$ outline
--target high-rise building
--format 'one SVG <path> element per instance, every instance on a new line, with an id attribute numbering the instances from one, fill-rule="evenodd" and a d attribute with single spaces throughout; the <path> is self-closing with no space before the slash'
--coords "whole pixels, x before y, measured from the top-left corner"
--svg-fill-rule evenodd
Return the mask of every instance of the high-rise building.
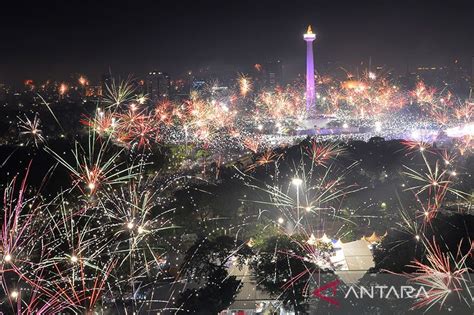
<path id="1" fill-rule="evenodd" d="M 283 70 L 283 68 L 281 60 L 276 60 L 274 61 L 266 62 L 264 65 L 265 80 L 267 85 L 271 87 L 274 87 L 282 84 Z"/>
<path id="2" fill-rule="evenodd" d="M 311 26 L 309 24 L 307 31 L 303 37 L 307 44 L 306 63 L 306 109 L 309 114 L 312 111 L 315 104 L 315 86 L 314 69 L 313 46 L 313 42 L 317 36 L 312 32 Z"/>
<path id="3" fill-rule="evenodd" d="M 207 84 L 205 79 L 193 77 L 191 84 L 191 91 L 201 91 L 205 88 L 206 84 Z"/>
<path id="4" fill-rule="evenodd" d="M 151 71 L 148 75 L 146 82 L 146 91 L 151 102 L 155 103 L 161 100 L 169 98 L 170 94 L 171 81 L 169 75 L 166 73 L 158 71 Z"/>
<path id="5" fill-rule="evenodd" d="M 100 96 L 101 94 L 101 89 L 102 89 L 100 85 L 88 85 L 84 87 L 85 91 L 85 97 L 92 98 L 96 98 Z"/>
<path id="6" fill-rule="evenodd" d="M 283 62 L 280 60 L 273 60 L 255 64 L 252 68 L 247 70 L 250 75 L 253 79 L 252 86 L 252 91 L 258 91 L 261 89 L 269 88 L 274 88 L 277 86 L 283 86 Z"/>

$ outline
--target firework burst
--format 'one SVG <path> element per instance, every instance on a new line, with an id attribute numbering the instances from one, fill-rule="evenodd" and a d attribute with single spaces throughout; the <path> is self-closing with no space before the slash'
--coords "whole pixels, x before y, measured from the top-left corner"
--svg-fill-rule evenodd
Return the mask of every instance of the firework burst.
<path id="1" fill-rule="evenodd" d="M 75 142 L 74 150 L 71 150 L 74 162 L 69 162 L 63 157 L 50 148 L 45 146 L 45 150 L 49 153 L 63 166 L 70 171 L 73 181 L 73 186 L 79 188 L 85 195 L 92 195 L 101 187 L 125 183 L 135 176 L 135 170 L 139 167 L 138 165 L 126 166 L 126 161 L 120 161 L 124 148 L 112 153 L 109 151 L 110 143 L 109 138 L 99 144 L 97 143 L 94 131 L 90 131 L 88 139 L 88 146 L 86 150 L 77 142 Z"/>
<path id="2" fill-rule="evenodd" d="M 32 141 L 36 147 L 45 141 L 40 126 L 41 122 L 37 113 L 31 121 L 26 115 L 23 119 L 19 117 L 19 121 L 20 135 L 27 137 L 27 144 Z"/>
<path id="3" fill-rule="evenodd" d="M 442 251 L 440 246 L 433 238 L 433 242 L 425 242 L 427 264 L 421 262 L 416 259 L 410 267 L 415 269 L 414 274 L 405 274 L 409 282 L 415 283 L 429 288 L 427 296 L 419 299 L 413 306 L 413 308 L 425 308 L 428 310 L 439 303 L 440 310 L 448 297 L 454 294 L 458 296 L 459 300 L 471 306 L 472 297 L 466 297 L 460 293 L 468 287 L 468 274 L 469 268 L 466 267 L 466 262 L 472 255 L 473 248 L 471 244 L 471 250 L 463 256 L 460 251 L 462 241 L 459 245 L 456 257 Z"/>

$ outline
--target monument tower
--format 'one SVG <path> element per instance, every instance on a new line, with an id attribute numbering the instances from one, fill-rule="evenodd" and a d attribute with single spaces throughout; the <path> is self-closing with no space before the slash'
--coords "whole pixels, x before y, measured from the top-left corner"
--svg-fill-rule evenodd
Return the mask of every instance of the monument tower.
<path id="1" fill-rule="evenodd" d="M 309 115 L 314 109 L 315 103 L 315 87 L 314 70 L 313 47 L 313 41 L 315 40 L 316 36 L 312 31 L 311 25 L 309 25 L 306 32 L 303 37 L 307 44 L 306 65 L 306 110 Z"/>

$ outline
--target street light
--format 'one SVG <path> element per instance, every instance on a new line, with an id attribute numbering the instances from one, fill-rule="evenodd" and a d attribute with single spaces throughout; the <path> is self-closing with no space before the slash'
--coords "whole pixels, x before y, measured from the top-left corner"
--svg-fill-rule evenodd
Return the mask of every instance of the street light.
<path id="1" fill-rule="evenodd" d="M 299 186 L 303 183 L 303 180 L 299 178 L 293 178 L 292 180 L 292 184 L 298 187 Z"/>

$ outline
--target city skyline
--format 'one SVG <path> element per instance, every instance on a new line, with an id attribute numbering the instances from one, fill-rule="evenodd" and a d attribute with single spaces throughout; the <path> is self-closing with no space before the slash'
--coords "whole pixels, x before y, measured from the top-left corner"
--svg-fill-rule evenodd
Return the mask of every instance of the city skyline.
<path id="1" fill-rule="evenodd" d="M 474 228 L 474 52 L 472 18 L 474 3 L 461 0 L 447 1 L 267 1 L 119 2 L 86 0 L 73 3 L 11 3 L 0 12 L 0 27 L 4 30 L 0 55 L 0 205 L 0 314 L 267 315 L 425 314 L 473 314 Z"/>
<path id="2" fill-rule="evenodd" d="M 24 10 L 9 3 L 9 9 L 2 12 L 2 27 L 8 29 L 4 40 L 9 44 L 0 53 L 0 82 L 15 83 L 31 77 L 38 80 L 67 77 L 72 73 L 85 73 L 93 79 L 110 70 L 114 73 L 141 76 L 155 69 L 168 72 L 173 76 L 205 66 L 243 68 L 254 63 L 278 59 L 284 62 L 286 72 L 292 77 L 305 72 L 302 60 L 304 43 L 295 39 L 294 34 L 302 34 L 310 23 L 318 35 L 318 49 L 315 58 L 316 65 L 334 61 L 355 67 L 371 58 L 374 64 L 381 64 L 402 73 L 407 67 L 445 65 L 457 60 L 466 67 L 470 67 L 470 57 L 474 54 L 473 31 L 468 21 L 474 5 L 468 1 L 456 1 L 448 8 L 443 7 L 441 2 L 419 2 L 412 4 L 387 1 L 383 2 L 346 3 L 343 11 L 338 4 L 298 1 L 292 5 L 282 4 L 277 8 L 266 2 L 233 5 L 210 1 L 198 4 L 184 3 L 185 11 L 176 5 L 167 3 L 119 4 L 86 2 L 67 8 L 52 4 L 32 4 Z"/>

